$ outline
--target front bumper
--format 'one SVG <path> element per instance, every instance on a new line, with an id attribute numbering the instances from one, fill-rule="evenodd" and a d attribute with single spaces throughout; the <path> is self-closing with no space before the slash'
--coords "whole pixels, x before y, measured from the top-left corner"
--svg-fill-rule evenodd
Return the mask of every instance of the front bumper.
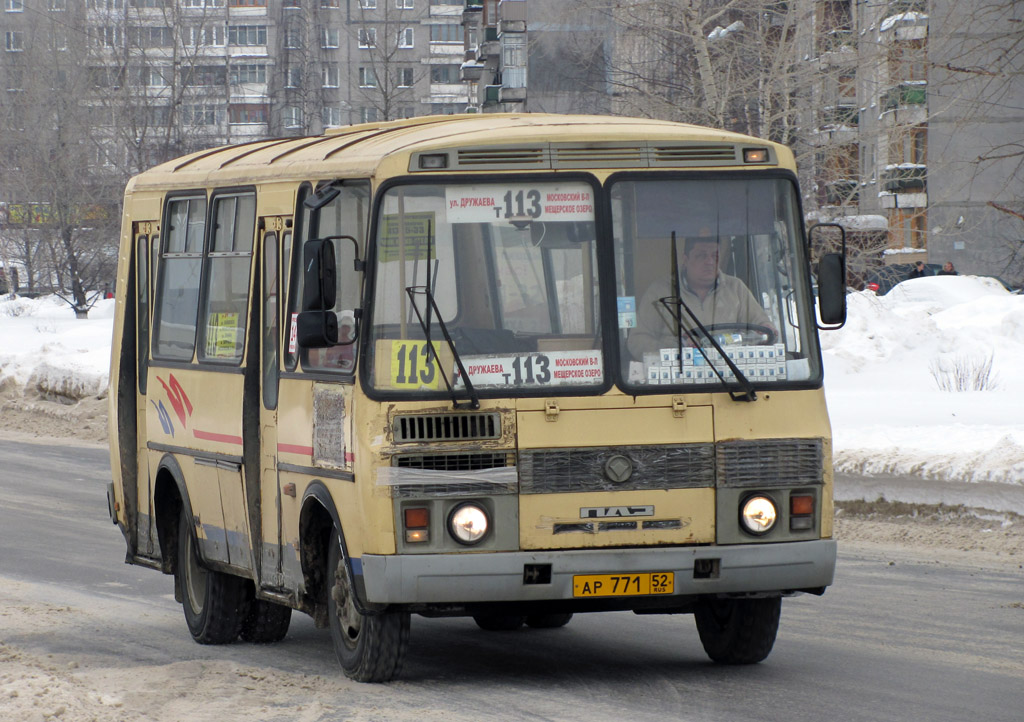
<path id="1" fill-rule="evenodd" d="M 509 552 L 421 555 L 365 555 L 360 559 L 367 602 L 383 604 L 410 604 L 573 600 L 573 575 L 580 574 L 651 572 L 675 572 L 674 597 L 705 594 L 789 591 L 826 587 L 833 581 L 836 558 L 836 541 L 829 539 L 808 541 L 749 545 L 554 551 L 550 552 Z M 525 566 L 551 564 L 551 581 L 547 584 L 525 584 Z M 717 560 L 717 574 L 710 578 L 695 578 L 695 564 L 700 560 Z"/>

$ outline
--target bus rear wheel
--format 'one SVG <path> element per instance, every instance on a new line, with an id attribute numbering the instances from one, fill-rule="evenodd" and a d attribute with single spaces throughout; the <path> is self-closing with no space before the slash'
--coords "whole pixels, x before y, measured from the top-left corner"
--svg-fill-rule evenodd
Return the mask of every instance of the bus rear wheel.
<path id="1" fill-rule="evenodd" d="M 328 554 L 328 616 L 333 645 L 340 664 L 346 676 L 358 682 L 386 682 L 396 677 L 400 671 L 408 647 L 410 632 L 410 614 L 403 612 L 393 612 L 365 615 L 358 610 L 342 553 L 339 530 L 334 528 Z"/>
<path id="2" fill-rule="evenodd" d="M 182 513 L 179 519 L 176 582 L 179 586 L 186 623 L 193 639 L 200 644 L 221 644 L 233 642 L 237 639 L 249 609 L 249 598 L 246 579 L 204 568 L 199 559 L 194 534 L 186 514 Z"/>
<path id="3" fill-rule="evenodd" d="M 766 658 L 772 650 L 779 624 L 781 608 L 781 597 L 745 599 L 707 599 L 701 602 L 695 611 L 696 626 L 703 646 L 709 657 L 717 663 L 734 665 L 758 663 Z"/>

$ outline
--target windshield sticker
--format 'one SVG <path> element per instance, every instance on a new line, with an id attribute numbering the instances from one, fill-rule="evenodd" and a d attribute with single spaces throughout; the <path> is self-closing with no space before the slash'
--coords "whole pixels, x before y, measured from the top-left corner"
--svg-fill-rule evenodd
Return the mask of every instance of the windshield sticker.
<path id="1" fill-rule="evenodd" d="M 439 389 L 441 380 L 437 365 L 438 344 L 433 342 L 434 353 L 430 353 L 426 341 L 403 340 L 390 342 L 390 386 L 394 388 L 411 389 Z"/>
<path id="2" fill-rule="evenodd" d="M 634 296 L 617 297 L 618 315 L 618 327 L 626 329 L 637 327 L 636 302 Z"/>
<path id="3" fill-rule="evenodd" d="M 706 347 L 703 351 L 690 347 L 684 347 L 680 349 L 665 348 L 656 353 L 644 353 L 644 367 L 646 371 L 646 384 L 685 384 L 718 383 L 723 377 L 727 382 L 737 380 L 734 372 L 716 349 Z M 727 345 L 723 347 L 727 356 L 746 378 L 752 381 L 786 381 L 788 374 L 785 347 L 782 343 L 771 345 L 733 346 Z"/>
<path id="4" fill-rule="evenodd" d="M 404 213 L 404 228 L 399 224 L 399 214 L 385 214 L 382 219 L 378 243 L 379 260 L 383 263 L 401 260 L 426 260 L 429 248 L 430 260 L 436 259 L 436 240 L 431 244 L 428 233 L 436 233 L 437 226 L 434 212 Z M 404 231 L 404 245 L 402 235 Z"/>
<path id="5" fill-rule="evenodd" d="M 504 387 L 590 385 L 603 383 L 603 360 L 601 351 L 597 350 L 579 351 L 556 351 L 544 353 L 522 353 L 503 356 L 483 355 L 462 357 L 463 364 L 474 387 Z M 455 372 L 455 386 L 464 388 L 465 384 L 457 368 Z"/>
<path id="6" fill-rule="evenodd" d="M 534 220 L 551 221 L 594 221 L 594 206 L 593 191 L 589 185 L 578 183 L 563 185 L 494 185 L 447 186 L 445 190 L 446 202 L 446 219 L 448 223 L 508 223 L 529 222 Z"/>

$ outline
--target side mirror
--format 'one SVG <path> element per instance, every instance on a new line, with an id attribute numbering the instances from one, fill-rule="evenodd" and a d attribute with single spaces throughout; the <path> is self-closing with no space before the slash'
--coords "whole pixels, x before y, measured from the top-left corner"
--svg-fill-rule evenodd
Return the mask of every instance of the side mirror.
<path id="1" fill-rule="evenodd" d="M 841 225 L 832 223 L 817 223 L 808 228 L 808 237 L 811 249 L 821 252 L 817 273 L 818 291 L 818 312 L 820 319 L 819 328 L 823 330 L 835 330 L 842 327 L 846 321 L 846 247 L 845 230 Z M 827 228 L 837 229 L 839 233 L 838 249 L 834 237 L 828 238 L 823 231 Z"/>
<path id="2" fill-rule="evenodd" d="M 845 256 L 838 253 L 827 253 L 820 260 L 818 266 L 818 305 L 821 322 L 820 328 L 827 330 L 834 330 L 840 328 L 845 324 L 847 311 L 846 306 Z"/>
<path id="3" fill-rule="evenodd" d="M 303 276 L 302 309 L 297 318 L 297 342 L 305 348 L 324 348 L 336 345 L 349 345 L 355 343 L 358 335 L 358 321 L 360 317 L 360 310 L 346 312 L 341 322 L 346 332 L 339 338 L 339 317 L 334 309 L 337 303 L 338 269 L 335 242 L 349 241 L 352 245 L 353 267 L 356 272 L 363 271 L 363 265 L 358 256 L 358 246 L 356 240 L 349 236 L 332 236 L 308 241 L 303 245 Z"/>

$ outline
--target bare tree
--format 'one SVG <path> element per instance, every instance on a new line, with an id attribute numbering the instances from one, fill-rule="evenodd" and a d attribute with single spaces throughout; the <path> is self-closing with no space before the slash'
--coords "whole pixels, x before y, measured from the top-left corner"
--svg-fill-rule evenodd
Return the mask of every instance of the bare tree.
<path id="1" fill-rule="evenodd" d="M 356 72 L 350 75 L 353 85 L 353 100 L 375 110 L 379 120 L 391 120 L 402 116 L 400 109 L 415 99 L 414 89 L 426 72 L 422 64 L 415 62 L 412 54 L 418 25 L 409 12 L 395 7 L 395 0 L 379 0 L 372 3 L 360 2 L 347 29 L 350 46 L 354 51 L 349 60 Z M 459 77 L 448 79 L 449 84 L 459 84 Z"/>

